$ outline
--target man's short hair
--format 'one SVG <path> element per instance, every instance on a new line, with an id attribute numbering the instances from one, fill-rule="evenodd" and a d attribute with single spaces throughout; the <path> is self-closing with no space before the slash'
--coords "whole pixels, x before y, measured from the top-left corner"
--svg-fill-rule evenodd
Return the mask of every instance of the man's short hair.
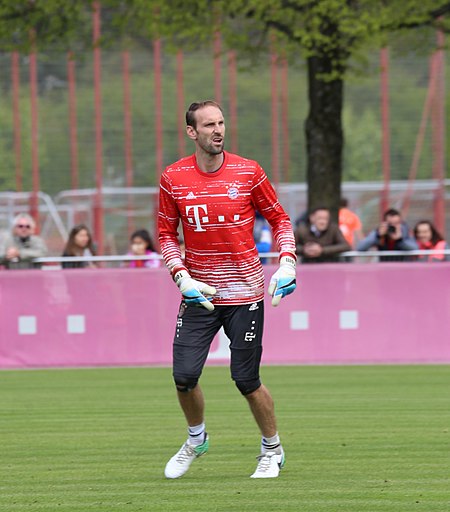
<path id="1" fill-rule="evenodd" d="M 219 109 L 223 113 L 222 107 L 216 102 L 212 100 L 206 100 L 199 102 L 195 102 L 190 105 L 186 113 L 186 125 L 192 127 L 196 129 L 197 122 L 195 112 L 200 109 L 209 106 L 213 106 Z"/>
<path id="2" fill-rule="evenodd" d="M 12 226 L 14 228 L 19 224 L 21 220 L 25 219 L 26 221 L 31 227 L 33 230 L 36 226 L 36 225 L 35 221 L 32 216 L 27 213 L 20 213 L 14 217 Z"/>
<path id="3" fill-rule="evenodd" d="M 391 209 L 386 210 L 383 215 L 383 220 L 385 220 L 388 218 L 386 217 L 399 216 L 401 217 L 401 213 L 397 210 L 393 208 L 389 208 Z"/>
<path id="4" fill-rule="evenodd" d="M 319 207 L 316 207 L 311 210 L 310 209 L 309 215 L 313 215 L 314 214 L 318 211 L 319 211 L 323 210 L 328 212 L 329 213 L 330 213 L 330 209 L 327 207 L 321 206 L 317 206 Z"/>

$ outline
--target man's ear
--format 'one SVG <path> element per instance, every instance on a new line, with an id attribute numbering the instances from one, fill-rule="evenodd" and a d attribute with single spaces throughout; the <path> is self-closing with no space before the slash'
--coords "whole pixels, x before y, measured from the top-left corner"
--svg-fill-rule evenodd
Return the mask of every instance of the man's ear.
<path id="1" fill-rule="evenodd" d="M 196 140 L 197 138 L 197 132 L 193 126 L 187 125 L 186 128 L 186 132 L 189 138 L 193 140 Z"/>

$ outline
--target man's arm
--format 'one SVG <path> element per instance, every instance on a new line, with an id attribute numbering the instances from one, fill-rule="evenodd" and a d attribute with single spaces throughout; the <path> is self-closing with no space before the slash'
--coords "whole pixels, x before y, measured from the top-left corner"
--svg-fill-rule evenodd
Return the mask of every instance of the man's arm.
<path id="1" fill-rule="evenodd" d="M 277 248 L 280 254 L 279 259 L 280 267 L 273 275 L 270 280 L 268 292 L 272 299 L 272 306 L 278 306 L 282 298 L 292 293 L 296 287 L 296 270 L 295 241 L 291 223 L 288 216 L 280 204 L 273 188 L 261 167 L 258 164 L 254 178 L 254 184 L 252 188 L 252 199 L 257 208 L 270 224 L 275 240 Z"/>
<path id="2" fill-rule="evenodd" d="M 254 182 L 251 193 L 253 201 L 256 207 L 267 220 L 271 226 L 277 249 L 282 257 L 284 252 L 295 258 L 296 251 L 295 242 L 292 226 L 289 217 L 280 204 L 273 188 L 266 175 L 260 166 L 257 166 L 256 172 L 254 178 Z"/>
<path id="3" fill-rule="evenodd" d="M 20 259 L 25 260 L 30 260 L 35 258 L 44 257 L 47 253 L 47 248 L 45 243 L 43 239 L 39 236 L 33 235 L 30 239 L 30 247 L 19 248 L 19 255 Z"/>
<path id="4" fill-rule="evenodd" d="M 159 242 L 164 261 L 181 293 L 186 304 L 194 306 L 200 305 L 209 310 L 213 310 L 214 306 L 211 302 L 213 297 L 216 293 L 216 289 L 200 281 L 192 279 L 182 259 L 178 238 L 179 211 L 173 197 L 171 183 L 164 173 L 161 178 L 158 220 Z"/>
<path id="5" fill-rule="evenodd" d="M 180 270 L 187 270 L 184 264 L 181 254 L 178 237 L 179 212 L 176 204 L 173 198 L 171 182 L 164 173 L 161 177 L 159 200 L 158 225 L 158 234 L 161 251 L 164 261 L 172 276 Z"/>
<path id="6" fill-rule="evenodd" d="M 8 232 L 1 232 L 0 235 L 0 262 L 3 262 L 6 258 L 6 253 L 7 249 L 11 244 L 11 238 Z"/>
<path id="7" fill-rule="evenodd" d="M 417 250 L 418 246 L 416 240 L 411 236 L 410 236 L 408 227 L 406 225 L 402 225 L 402 238 L 398 240 L 397 239 L 396 248 L 398 250 L 402 250 L 406 251 Z"/>
<path id="8" fill-rule="evenodd" d="M 358 251 L 368 251 L 370 248 L 378 245 L 378 239 L 377 232 L 378 231 L 374 230 L 369 233 L 367 237 L 362 240 L 357 244 L 356 249 Z"/>

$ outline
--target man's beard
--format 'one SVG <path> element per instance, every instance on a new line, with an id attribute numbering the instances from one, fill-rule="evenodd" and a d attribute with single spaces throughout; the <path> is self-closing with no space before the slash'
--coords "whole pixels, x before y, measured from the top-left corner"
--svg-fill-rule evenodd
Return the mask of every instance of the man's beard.
<path id="1" fill-rule="evenodd" d="M 211 143 L 205 144 L 199 141 L 199 146 L 207 153 L 211 155 L 218 155 L 222 153 L 223 153 L 224 147 L 224 141 L 222 141 L 221 145 L 217 146 Z"/>

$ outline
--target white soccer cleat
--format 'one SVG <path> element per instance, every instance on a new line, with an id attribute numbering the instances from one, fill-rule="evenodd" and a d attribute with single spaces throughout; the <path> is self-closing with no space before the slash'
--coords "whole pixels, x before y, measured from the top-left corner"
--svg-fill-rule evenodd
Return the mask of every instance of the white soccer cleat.
<path id="1" fill-rule="evenodd" d="M 257 467 L 255 471 L 251 476 L 251 478 L 275 478 L 279 476 L 279 472 L 283 467 L 285 463 L 284 449 L 280 448 L 275 451 L 271 451 L 264 453 L 257 457 L 258 461 Z"/>
<path id="2" fill-rule="evenodd" d="M 197 446 L 190 445 L 187 440 L 180 449 L 168 462 L 165 468 L 165 474 L 166 478 L 171 479 L 179 478 L 185 474 L 194 460 L 207 452 L 209 447 L 209 438 L 206 434 L 205 440 L 201 445 Z"/>

